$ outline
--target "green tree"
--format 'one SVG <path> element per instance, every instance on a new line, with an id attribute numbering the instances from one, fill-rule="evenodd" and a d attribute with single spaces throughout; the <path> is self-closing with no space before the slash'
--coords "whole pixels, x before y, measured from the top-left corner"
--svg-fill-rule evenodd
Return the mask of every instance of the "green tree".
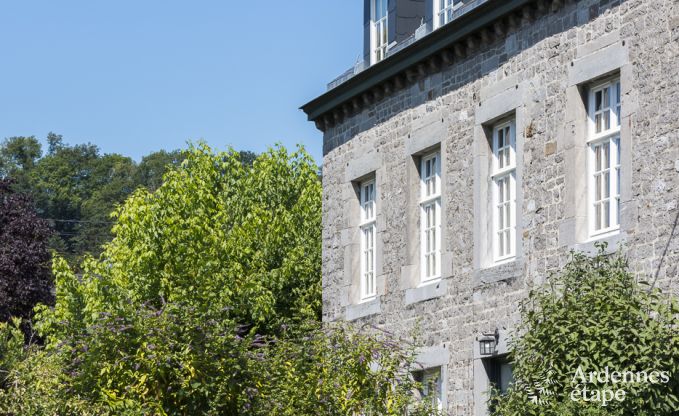
<path id="1" fill-rule="evenodd" d="M 315 164 L 303 150 L 291 153 L 279 147 L 257 157 L 252 165 L 243 164 L 237 152 L 214 154 L 208 147 L 191 148 L 181 166 L 166 173 L 164 183 L 153 193 L 140 187 L 116 213 L 115 236 L 98 259 L 86 258 L 77 277 L 62 258 L 54 262 L 57 300 L 54 309 L 40 307 L 36 326 L 46 339 L 45 349 L 32 347 L 18 351 L 13 324 L 0 325 L 0 367 L 7 375 L 0 393 L 0 412 L 25 414 L 220 415 L 380 414 L 399 415 L 409 406 L 415 386 L 409 371 L 413 363 L 412 349 L 399 349 L 397 340 L 386 334 L 365 333 L 347 328 L 323 328 L 317 321 L 320 315 L 321 213 L 321 191 Z M 412 414 L 423 414 L 427 408 L 412 406 Z"/>
<path id="2" fill-rule="evenodd" d="M 12 178 L 14 181 L 14 188 L 21 192 L 26 193 L 30 190 L 30 184 L 29 175 L 42 155 L 41 145 L 35 137 L 32 136 L 28 137 L 11 137 L 5 140 L 0 147 L 0 178 Z"/>
<path id="3" fill-rule="evenodd" d="M 72 146 L 58 146 L 49 154 L 43 157 L 30 172 L 30 190 L 43 217 L 53 222 L 55 229 L 65 248 L 64 254 L 70 259 L 75 259 L 84 250 L 96 253 L 98 250 L 96 245 L 86 245 L 87 238 L 79 238 L 83 225 L 90 221 L 101 221 L 83 217 L 83 207 L 92 196 L 98 187 L 110 179 L 109 172 L 105 169 L 98 169 L 101 158 L 97 147 L 92 144 Z M 104 213 L 95 213 L 91 207 L 89 213 L 99 217 L 108 215 L 113 205 L 119 201 L 109 201 Z M 104 224 L 99 224 L 104 235 L 108 227 Z"/>
<path id="4" fill-rule="evenodd" d="M 239 153 L 239 157 L 241 161 L 241 163 L 245 165 L 246 166 L 252 166 L 257 157 L 257 154 L 253 152 L 249 151 L 240 151 Z"/>
<path id="5" fill-rule="evenodd" d="M 112 225 L 111 212 L 127 198 L 135 189 L 137 185 L 134 180 L 135 166 L 133 161 L 129 158 L 114 154 L 106 154 L 98 158 L 93 164 L 91 175 L 86 185 L 89 191 L 84 193 L 80 209 L 80 221 L 75 224 L 76 235 L 73 239 L 74 243 L 74 252 L 79 253 L 89 252 L 97 255 L 101 246 L 112 238 L 110 230 Z"/>
<path id="6" fill-rule="evenodd" d="M 47 134 L 48 150 L 48 154 L 53 154 L 57 152 L 58 150 L 64 146 L 63 140 L 63 136 L 51 132 Z"/>
<path id="7" fill-rule="evenodd" d="M 135 173 L 135 183 L 145 187 L 150 191 L 154 191 L 159 188 L 162 183 L 164 174 L 170 169 L 178 167 L 181 162 L 185 159 L 185 152 L 178 150 L 169 151 L 161 150 L 144 156 L 137 166 Z"/>
<path id="8" fill-rule="evenodd" d="M 600 251 L 594 258 L 576 253 L 561 273 L 550 278 L 547 285 L 532 292 L 521 307 L 522 321 L 517 333 L 521 335 L 512 342 L 515 383 L 506 395 L 494 398 L 495 415 L 509 416 L 514 415 L 576 415 L 665 416 L 676 415 L 679 410 L 679 309 L 676 299 L 666 295 L 642 282 L 638 282 L 628 268 L 626 260 L 622 255 L 604 255 L 605 246 L 600 246 Z M 630 373 L 645 372 L 666 372 L 669 380 L 657 382 L 639 381 L 621 383 L 619 377 L 606 379 L 606 367 L 610 376 L 613 371 Z M 626 393 L 623 401 L 614 400 L 607 402 L 582 400 L 583 386 L 591 392 L 607 390 L 615 392 L 622 388 Z M 589 372 L 601 374 L 601 379 L 589 380 Z M 582 374 L 588 381 L 583 383 Z"/>
<path id="9" fill-rule="evenodd" d="M 96 146 L 89 144 L 72 146 L 65 143 L 61 135 L 50 132 L 47 136 L 48 150 L 43 157 L 40 142 L 34 137 L 14 137 L 6 139 L 0 146 L 0 178 L 12 178 L 16 190 L 33 196 L 40 217 L 50 220 L 56 232 L 50 242 L 50 247 L 75 264 L 87 253 L 99 255 L 102 244 L 111 240 L 110 227 L 112 223 L 110 216 L 116 206 L 122 203 L 137 187 L 142 186 L 154 192 L 162 183 L 163 176 L 169 169 L 176 168 L 186 157 L 185 152 L 179 150 L 154 152 L 146 156 L 137 164 L 130 158 L 115 154 L 102 154 Z M 257 154 L 247 151 L 240 151 L 240 162 L 250 167 Z"/>
<path id="10" fill-rule="evenodd" d="M 98 261 L 85 259 L 79 278 L 59 259 L 54 267 L 57 284 L 57 303 L 53 311 L 42 309 L 42 332 L 49 339 L 47 348 L 60 358 L 71 388 L 88 402 L 114 413 L 239 414 L 244 387 L 249 379 L 246 353 L 260 337 L 277 332 L 282 325 L 320 316 L 320 186 L 315 176 L 315 165 L 303 151 L 290 155 L 282 148 L 261 156 L 252 168 L 244 166 L 235 152 L 214 155 L 206 146 L 191 150 L 181 167 L 167 173 L 165 182 L 154 194 L 142 188 L 136 191 L 116 214 L 115 236 Z"/>

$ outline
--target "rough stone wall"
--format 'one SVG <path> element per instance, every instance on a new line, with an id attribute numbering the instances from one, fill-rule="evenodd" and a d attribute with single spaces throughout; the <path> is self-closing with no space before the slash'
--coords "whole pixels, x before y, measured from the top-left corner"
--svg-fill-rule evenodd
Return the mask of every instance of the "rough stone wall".
<path id="1" fill-rule="evenodd" d="M 655 281 L 664 289 L 679 293 L 679 206 L 679 0 L 580 0 L 515 30 L 504 39 L 441 71 L 422 79 L 325 132 L 324 140 L 323 185 L 323 316 L 326 321 L 345 319 L 351 282 L 345 269 L 352 266 L 351 250 L 347 248 L 352 230 L 349 206 L 356 197 L 348 187 L 347 168 L 352 161 L 372 152 L 379 156 L 378 197 L 381 269 L 378 313 L 360 319 L 405 335 L 418 326 L 428 346 L 445 345 L 449 352 L 447 371 L 447 402 L 450 415 L 474 415 L 474 348 L 477 334 L 510 327 L 517 317 L 517 305 L 530 288 L 567 262 L 569 247 L 562 244 L 571 160 L 561 143 L 568 135 L 567 120 L 569 68 L 580 52 L 599 49 L 601 39 L 613 37 L 625 42 L 630 71 L 621 79 L 629 93 L 622 100 L 629 113 L 627 128 L 632 159 L 629 169 L 631 197 L 625 204 L 626 218 L 622 226 L 632 267 L 641 276 Z M 523 255 L 518 264 L 519 276 L 494 279 L 491 283 L 478 284 L 478 276 L 485 272 L 474 267 L 474 172 L 475 121 L 485 95 L 504 84 L 525 86 L 522 111 L 530 134 L 524 131 L 521 216 Z M 428 121 L 442 123 L 441 151 L 443 159 L 443 206 L 446 211 L 442 245 L 452 269 L 442 296 L 406 305 L 402 275 L 410 241 L 420 235 L 409 230 L 403 215 L 408 209 L 408 157 L 405 145 L 416 126 Z"/>

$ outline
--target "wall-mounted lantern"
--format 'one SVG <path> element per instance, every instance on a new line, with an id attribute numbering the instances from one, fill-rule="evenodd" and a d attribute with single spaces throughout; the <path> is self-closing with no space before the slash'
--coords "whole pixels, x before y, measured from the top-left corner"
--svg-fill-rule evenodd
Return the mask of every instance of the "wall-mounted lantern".
<path id="1" fill-rule="evenodd" d="M 488 334 L 484 333 L 479 337 L 480 355 L 483 356 L 489 356 L 495 354 L 499 338 L 499 331 L 497 328 L 494 333 Z"/>

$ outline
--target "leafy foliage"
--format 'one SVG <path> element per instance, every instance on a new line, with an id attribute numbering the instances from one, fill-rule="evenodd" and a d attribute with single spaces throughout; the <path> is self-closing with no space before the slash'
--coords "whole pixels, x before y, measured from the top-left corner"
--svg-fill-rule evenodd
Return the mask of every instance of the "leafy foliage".
<path id="1" fill-rule="evenodd" d="M 42 154 L 41 146 L 37 139 L 32 137 L 12 137 L 5 140 L 0 147 L 0 178 L 12 177 L 18 189 L 25 192 L 30 185 L 29 173 L 33 168 Z"/>
<path id="2" fill-rule="evenodd" d="M 1 368 L 6 375 L 0 395 L 0 412 L 20 414 L 212 415 L 403 414 L 415 385 L 408 376 L 413 352 L 399 349 L 395 340 L 342 327 L 325 329 L 316 323 L 320 315 L 321 213 L 321 190 L 315 164 L 303 150 L 291 153 L 279 147 L 257 157 L 252 165 L 244 164 L 237 152 L 215 154 L 206 146 L 191 147 L 180 167 L 167 173 L 163 184 L 154 192 L 139 188 L 115 214 L 114 237 L 98 259 L 85 258 L 77 276 L 63 259 L 56 257 L 53 267 L 58 292 L 55 308 L 39 307 L 35 326 L 46 341 L 45 349 L 34 346 L 23 348 L 15 340 L 13 324 L 0 327 Z"/>
<path id="3" fill-rule="evenodd" d="M 50 132 L 47 137 L 48 151 L 44 156 L 39 141 L 34 137 L 10 137 L 0 145 L 0 178 L 13 178 L 15 190 L 33 196 L 39 215 L 51 222 L 56 232 L 50 243 L 50 248 L 55 250 L 75 264 L 87 253 L 99 255 L 102 245 L 112 239 L 110 213 L 140 185 L 154 191 L 160 186 L 164 174 L 168 168 L 178 166 L 184 158 L 184 153 L 178 150 L 169 152 L 161 151 L 146 155 L 138 165 L 130 158 L 115 154 L 101 154 L 98 148 L 92 144 L 70 146 L 63 142 L 63 137 Z M 242 152 L 251 157 L 250 152 Z"/>
<path id="4" fill-rule="evenodd" d="M 360 330 L 341 324 L 334 324 L 324 329 L 315 328 L 305 331 L 300 335 L 280 338 L 268 348 L 258 351 L 254 363 L 256 391 L 245 391 L 253 396 L 245 405 L 249 414 L 285 416 L 306 415 L 330 416 L 337 415 L 389 415 L 400 416 L 406 413 L 411 416 L 438 414 L 430 402 L 415 402 L 413 393 L 420 385 L 413 381 L 412 372 L 421 369 L 414 361 L 415 344 L 407 344 L 409 348 L 403 348 L 404 340 L 397 339 L 390 334 L 371 327 Z"/>
<path id="5" fill-rule="evenodd" d="M 163 176 L 168 169 L 178 167 L 185 158 L 185 152 L 178 150 L 171 151 L 159 150 L 143 157 L 137 166 L 134 174 L 135 178 L 134 182 L 145 187 L 152 192 L 158 189 L 162 184 Z"/>
<path id="6" fill-rule="evenodd" d="M 89 144 L 72 146 L 64 143 L 62 135 L 49 133 L 47 137 L 48 151 L 43 155 L 41 144 L 35 137 L 10 137 L 0 144 L 0 178 L 12 178 L 15 190 L 33 196 L 39 215 L 51 222 L 56 232 L 50 243 L 50 248 L 55 250 L 74 264 L 78 263 L 86 253 L 97 255 L 101 252 L 101 246 L 112 239 L 110 215 L 116 206 L 122 203 L 139 186 L 154 192 L 162 183 L 164 174 L 170 169 L 178 167 L 187 155 L 181 150 L 168 151 L 162 150 L 148 154 L 138 164 L 128 157 L 115 154 L 102 154 L 96 146 Z M 247 151 L 239 151 L 240 159 L 245 166 L 251 166 L 257 154 Z"/>
<path id="7" fill-rule="evenodd" d="M 679 308 L 676 299 L 668 297 L 643 282 L 638 282 L 628 269 L 626 259 L 621 255 L 604 255 L 605 246 L 600 246 L 600 252 L 594 258 L 576 253 L 560 274 L 551 278 L 548 285 L 532 292 L 521 308 L 522 324 L 517 332 L 523 335 L 513 340 L 513 354 L 515 383 L 506 396 L 495 396 L 495 415 L 614 415 L 634 416 L 645 415 L 664 416 L 676 415 L 679 409 Z M 636 382 L 622 384 L 606 377 L 583 384 L 578 374 L 605 373 L 607 366 L 610 372 L 666 371 L 669 375 L 668 383 Z M 584 384 L 589 390 L 626 390 L 624 401 L 613 400 L 603 406 L 601 401 L 583 401 L 576 393 L 574 401 L 571 395 L 575 388 L 581 391 Z"/>
<path id="8" fill-rule="evenodd" d="M 49 267 L 50 257 L 47 245 L 51 232 L 46 222 L 38 218 L 31 200 L 28 196 L 16 193 L 12 190 L 10 181 L 0 179 L 0 321 L 7 322 L 13 317 L 28 319 L 32 317 L 32 309 L 37 303 L 53 304 L 53 297 L 51 291 L 52 279 Z"/>

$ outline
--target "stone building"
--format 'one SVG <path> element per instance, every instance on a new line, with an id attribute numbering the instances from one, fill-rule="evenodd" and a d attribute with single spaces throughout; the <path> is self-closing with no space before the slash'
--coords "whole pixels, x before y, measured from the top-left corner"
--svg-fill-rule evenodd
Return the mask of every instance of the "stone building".
<path id="1" fill-rule="evenodd" d="M 417 375 L 437 386 L 426 393 L 451 415 L 486 415 L 486 392 L 492 381 L 504 388 L 511 378 L 511 367 L 504 361 L 507 339 L 518 318 L 517 305 L 527 292 L 568 260 L 570 249 L 591 252 L 596 241 L 607 241 L 609 251 L 623 247 L 635 272 L 678 294 L 679 224 L 679 0 L 365 0 L 364 59 L 330 84 L 328 91 L 302 107 L 323 134 L 323 316 L 326 321 L 342 320 L 372 323 L 404 335 L 419 327 L 426 343 L 419 358 L 426 370 Z"/>

